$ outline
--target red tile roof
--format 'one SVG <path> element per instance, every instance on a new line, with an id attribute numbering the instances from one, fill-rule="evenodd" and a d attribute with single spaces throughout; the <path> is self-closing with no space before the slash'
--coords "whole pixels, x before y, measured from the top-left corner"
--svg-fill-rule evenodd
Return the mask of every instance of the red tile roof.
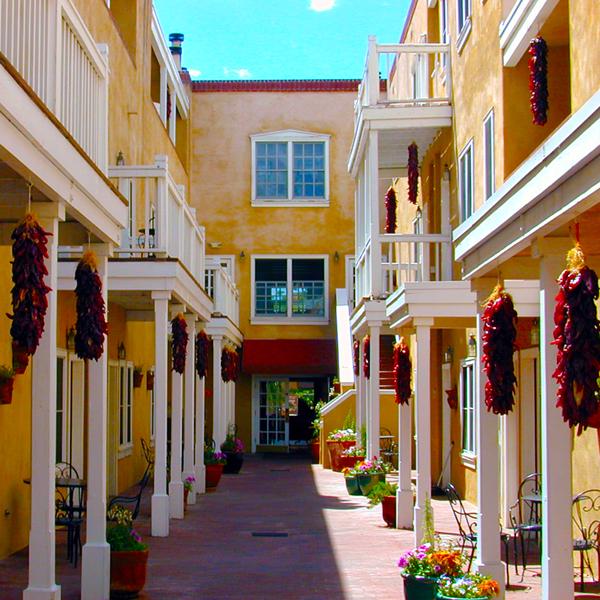
<path id="1" fill-rule="evenodd" d="M 193 92 L 353 92 L 357 92 L 361 80 L 353 79 L 316 79 L 314 80 L 222 80 L 192 81 L 192 88 Z"/>

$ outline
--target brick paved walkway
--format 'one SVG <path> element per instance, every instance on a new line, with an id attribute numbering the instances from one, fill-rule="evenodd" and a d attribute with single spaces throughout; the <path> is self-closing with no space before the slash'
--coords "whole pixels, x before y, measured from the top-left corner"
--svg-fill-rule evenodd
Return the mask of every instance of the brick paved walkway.
<path id="1" fill-rule="evenodd" d="M 341 475 L 292 457 L 248 457 L 240 475 L 224 475 L 216 492 L 199 497 L 199 502 L 187 510 L 185 521 L 171 520 L 170 538 L 149 538 L 149 495 L 145 499 L 137 527 L 150 546 L 148 581 L 142 598 L 156 600 L 179 599 L 246 599 L 299 599 L 314 600 L 403 599 L 402 584 L 396 563 L 401 552 L 413 546 L 412 532 L 386 528 L 378 508 L 367 510 L 365 498 L 348 496 Z M 0 563 L 0 600 L 18 599 L 27 582 L 27 552 L 23 551 Z M 63 534 L 59 533 L 57 548 L 57 578 L 66 600 L 79 598 L 79 568 L 75 569 L 65 561 Z M 541 597 L 539 577 L 534 576 L 535 566 L 521 584 L 511 565 L 512 586 L 507 595 L 508 600 L 535 600 Z M 446 534 L 456 532 L 447 502 L 433 499 L 437 530 Z M 287 537 L 258 537 L 251 534 L 286 534 Z M 600 598 L 600 595 L 576 594 L 576 598 Z"/>

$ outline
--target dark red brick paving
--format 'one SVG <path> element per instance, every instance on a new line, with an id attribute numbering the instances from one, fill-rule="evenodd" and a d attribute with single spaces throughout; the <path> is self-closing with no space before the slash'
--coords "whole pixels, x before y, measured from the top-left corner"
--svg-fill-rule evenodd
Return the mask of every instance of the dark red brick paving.
<path id="1" fill-rule="evenodd" d="M 347 496 L 342 475 L 311 465 L 301 458 L 272 456 L 267 458 L 248 456 L 240 475 L 224 475 L 216 491 L 199 497 L 196 505 L 188 507 L 184 521 L 171 520 L 171 535 L 167 538 L 150 538 L 149 494 L 145 496 L 137 528 L 150 546 L 147 586 L 141 598 L 156 600 L 179 599 L 296 599 L 301 600 L 334 599 L 403 599 L 402 584 L 396 565 L 399 554 L 413 545 L 412 532 L 388 529 L 382 520 L 379 507 L 368 511 L 365 498 Z M 27 580 L 27 550 L 0 562 L 0 600 L 20 599 Z M 75 569 L 65 561 L 64 533 L 57 532 L 57 579 L 62 587 L 62 597 L 68 600 L 79 598 L 80 568 Z M 534 600 L 542 597 L 535 564 L 521 584 L 511 565 L 511 577 L 515 586 L 506 594 L 509 600 Z M 437 530 L 453 534 L 456 530 L 447 502 L 433 499 Z M 252 533 L 287 533 L 288 537 L 252 537 Z M 577 598 L 600 598 L 596 595 L 585 594 Z"/>

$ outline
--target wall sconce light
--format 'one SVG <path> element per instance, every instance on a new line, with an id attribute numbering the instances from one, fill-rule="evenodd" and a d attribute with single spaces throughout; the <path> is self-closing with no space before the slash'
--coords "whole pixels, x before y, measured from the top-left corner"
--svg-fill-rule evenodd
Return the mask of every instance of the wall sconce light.
<path id="1" fill-rule="evenodd" d="M 538 346 L 540 341 L 540 337 L 539 320 L 535 318 L 532 323 L 530 334 L 530 342 L 532 346 Z"/>
<path id="2" fill-rule="evenodd" d="M 217 249 L 221 247 L 222 246 L 222 242 L 218 241 L 212 241 L 214 242 L 209 242 L 209 247 L 213 249 Z"/>
<path id="3" fill-rule="evenodd" d="M 240 260 L 244 260 L 246 256 L 244 251 L 242 250 L 239 255 Z"/>
<path id="4" fill-rule="evenodd" d="M 472 334 L 469 336 L 468 345 L 468 357 L 472 358 L 477 356 L 477 343 L 476 336 Z"/>
<path id="5" fill-rule="evenodd" d="M 443 363 L 452 363 L 453 357 L 453 348 L 449 345 L 444 352 L 443 355 Z"/>
<path id="6" fill-rule="evenodd" d="M 118 359 L 123 361 L 126 357 L 126 350 L 123 342 L 119 342 L 121 343 L 118 346 Z"/>
<path id="7" fill-rule="evenodd" d="M 66 338 L 67 350 L 72 351 L 71 352 L 75 350 L 75 342 L 76 330 L 75 326 L 71 326 L 67 331 L 67 332 Z"/>
<path id="8" fill-rule="evenodd" d="M 125 160 L 122 151 L 119 151 L 116 158 L 116 165 L 119 166 L 124 166 L 125 164 Z"/>
<path id="9" fill-rule="evenodd" d="M 340 258 L 339 252 L 337 250 L 334 252 L 333 259 L 335 263 L 339 262 Z"/>

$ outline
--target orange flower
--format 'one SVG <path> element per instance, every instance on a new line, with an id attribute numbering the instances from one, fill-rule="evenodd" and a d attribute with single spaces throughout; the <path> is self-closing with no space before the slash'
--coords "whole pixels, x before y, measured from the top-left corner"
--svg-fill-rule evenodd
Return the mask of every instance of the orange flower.
<path id="1" fill-rule="evenodd" d="M 478 583 L 478 588 L 482 596 L 483 597 L 487 597 L 494 596 L 499 594 L 500 590 L 498 583 L 494 580 L 488 579 L 490 580 L 485 580 Z"/>

